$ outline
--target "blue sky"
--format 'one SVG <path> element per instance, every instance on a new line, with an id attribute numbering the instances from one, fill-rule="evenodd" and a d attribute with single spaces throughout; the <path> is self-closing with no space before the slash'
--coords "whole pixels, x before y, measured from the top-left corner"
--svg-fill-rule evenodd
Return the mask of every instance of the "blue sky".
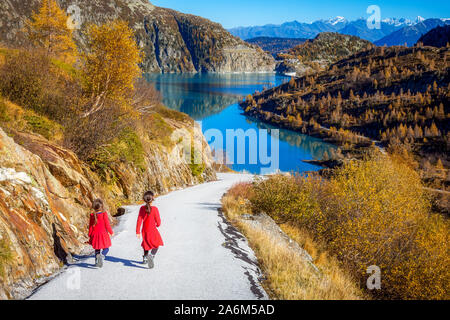
<path id="1" fill-rule="evenodd" d="M 381 11 L 382 18 L 399 17 L 414 18 L 420 15 L 425 18 L 450 18 L 450 1 L 446 0 L 374 0 L 370 1 L 344 0 L 270 0 L 149 0 L 155 5 L 201 16 L 220 23 L 227 28 L 239 26 L 264 25 L 270 23 L 278 24 L 288 21 L 297 20 L 301 22 L 310 22 L 320 19 L 327 19 L 338 16 L 343 16 L 350 20 L 362 17 L 367 17 L 366 10 L 369 5 L 378 5 Z"/>

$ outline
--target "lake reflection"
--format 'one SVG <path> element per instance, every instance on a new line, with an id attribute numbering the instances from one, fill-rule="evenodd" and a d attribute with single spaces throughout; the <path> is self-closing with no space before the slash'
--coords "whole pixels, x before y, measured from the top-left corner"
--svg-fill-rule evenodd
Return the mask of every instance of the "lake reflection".
<path id="1" fill-rule="evenodd" d="M 271 136 L 275 137 L 272 130 L 277 128 L 245 117 L 237 104 L 238 101 L 249 94 L 286 82 L 289 78 L 273 74 L 228 74 L 224 75 L 214 74 L 148 74 L 147 78 L 162 94 L 164 104 L 168 107 L 188 114 L 202 125 L 202 131 L 208 133 L 212 129 L 226 137 L 227 130 L 242 129 L 246 131 L 250 129 L 256 130 L 260 142 L 259 129 L 266 129 Z M 299 172 L 311 171 L 320 169 L 319 167 L 304 163 L 302 160 L 322 159 L 325 154 L 335 147 L 318 139 L 287 130 L 281 129 L 274 145 L 280 145 L 277 154 L 277 169 L 286 172 L 294 171 Z M 263 170 L 272 167 L 259 159 L 256 164 L 250 164 L 249 143 L 247 138 L 245 148 L 245 164 L 237 164 L 238 147 L 235 146 L 233 162 L 230 166 L 234 171 L 246 171 L 258 174 Z M 271 139 L 268 139 L 268 150 L 269 154 L 272 147 Z M 208 141 L 212 146 L 214 141 Z M 226 149 L 226 141 L 223 148 Z M 226 150 L 228 154 L 231 150 Z"/>
<path id="2" fill-rule="evenodd" d="M 189 115 L 196 120 L 200 120 L 208 116 L 218 113 L 241 99 L 250 93 L 280 84 L 286 81 L 287 77 L 264 74 L 147 74 L 146 78 L 155 85 L 156 89 L 162 93 L 164 104 L 169 108 L 183 112 Z"/>

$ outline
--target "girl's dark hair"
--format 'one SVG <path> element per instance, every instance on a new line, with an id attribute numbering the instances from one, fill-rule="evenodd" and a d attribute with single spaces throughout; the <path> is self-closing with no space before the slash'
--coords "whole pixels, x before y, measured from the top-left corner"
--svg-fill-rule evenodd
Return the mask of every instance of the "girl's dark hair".
<path id="1" fill-rule="evenodd" d="M 154 200 L 154 193 L 152 191 L 148 191 L 144 194 L 143 199 L 146 204 L 148 213 L 149 215 L 151 212 L 151 208 L 150 206 L 151 204 Z"/>
<path id="2" fill-rule="evenodd" d="M 104 205 L 102 200 L 100 199 L 95 199 L 92 204 L 93 211 L 94 210 L 95 210 L 94 214 L 95 224 L 96 226 L 98 221 L 97 212 L 103 211 L 102 210 L 104 209 Z"/>

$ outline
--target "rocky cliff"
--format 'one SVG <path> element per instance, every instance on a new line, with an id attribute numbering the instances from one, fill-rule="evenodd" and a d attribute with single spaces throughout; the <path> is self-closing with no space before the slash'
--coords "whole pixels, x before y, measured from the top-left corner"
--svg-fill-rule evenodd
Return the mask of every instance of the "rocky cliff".
<path id="1" fill-rule="evenodd" d="M 182 72 L 270 72 L 274 70 L 275 64 L 274 59 L 257 46 L 249 44 L 233 36 L 220 25 L 203 18 L 178 12 L 173 10 L 156 7 L 146 0 L 57 0 L 61 7 L 65 10 L 75 4 L 80 8 L 81 26 L 75 33 L 76 40 L 82 48 L 83 41 L 83 28 L 89 23 L 103 23 L 118 18 L 128 21 L 130 26 L 135 30 L 137 40 L 145 52 L 146 56 L 143 66 L 144 71 L 149 72 L 175 73 Z M 21 32 L 25 20 L 31 16 L 32 12 L 39 8 L 40 0 L 8 0 L 0 2 L 0 41 L 8 45 L 22 45 L 26 43 Z"/>
<path id="2" fill-rule="evenodd" d="M 0 239 L 1 243 L 0 256 L 4 256 L 0 261 L 0 299 L 11 298 L 22 298 L 28 294 L 28 289 L 41 279 L 57 271 L 68 258 L 68 252 L 79 253 L 86 238 L 87 218 L 89 203 L 100 191 L 95 189 L 95 183 L 89 180 L 86 169 L 72 153 L 47 143 L 39 138 L 23 135 L 21 138 L 41 153 L 42 158 L 19 145 L 0 128 Z"/>
<path id="3" fill-rule="evenodd" d="M 88 217 L 92 200 L 97 197 L 104 198 L 111 213 L 115 213 L 117 204 L 139 201 L 145 190 L 151 189 L 160 194 L 175 189 L 215 179 L 215 174 L 211 167 L 211 153 L 198 127 L 193 128 L 184 121 L 165 119 L 172 130 L 171 138 L 173 142 L 166 145 L 144 138 L 145 169 L 135 168 L 120 162 L 113 168 L 114 178 L 107 181 L 102 180 L 84 163 L 80 161 L 74 153 L 38 135 L 27 132 L 18 132 L 10 128 L 0 129 L 0 299 L 18 299 L 28 296 L 34 287 L 56 272 L 66 263 L 71 261 L 72 255 L 85 253 L 89 248 L 84 244 L 87 240 Z M 194 135 L 198 155 L 202 160 L 202 170 L 196 173 L 187 161 L 186 153 L 190 148 L 191 144 L 181 138 Z"/>

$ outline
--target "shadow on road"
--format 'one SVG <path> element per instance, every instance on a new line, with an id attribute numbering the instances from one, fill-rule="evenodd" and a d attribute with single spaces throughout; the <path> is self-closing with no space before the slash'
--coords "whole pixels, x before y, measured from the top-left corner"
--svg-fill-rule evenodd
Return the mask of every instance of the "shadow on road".
<path id="1" fill-rule="evenodd" d="M 216 211 L 221 208 L 221 207 L 220 203 L 198 203 L 198 208 L 201 208 L 205 210 L 211 210 Z"/>
<path id="2" fill-rule="evenodd" d="M 140 269 L 149 269 L 146 267 L 142 266 L 142 262 L 141 261 L 129 260 L 111 256 L 107 256 L 104 261 L 115 263 L 122 263 L 124 266 L 129 267 Z M 79 260 L 85 260 L 90 258 L 94 259 L 95 257 L 94 255 L 91 255 L 87 256 L 76 256 L 76 259 L 81 262 L 76 262 L 70 265 L 83 268 L 90 269 L 98 269 L 95 265 L 95 263 L 91 264 L 86 262 L 82 262 Z"/>
<path id="3" fill-rule="evenodd" d="M 143 267 L 141 261 L 130 260 L 118 258 L 117 257 L 107 256 L 105 259 L 105 261 L 107 261 L 115 263 L 121 263 L 125 266 L 128 267 L 132 267 L 140 269 L 148 269 L 148 267 Z M 136 265 L 137 264 L 139 265 Z"/>

